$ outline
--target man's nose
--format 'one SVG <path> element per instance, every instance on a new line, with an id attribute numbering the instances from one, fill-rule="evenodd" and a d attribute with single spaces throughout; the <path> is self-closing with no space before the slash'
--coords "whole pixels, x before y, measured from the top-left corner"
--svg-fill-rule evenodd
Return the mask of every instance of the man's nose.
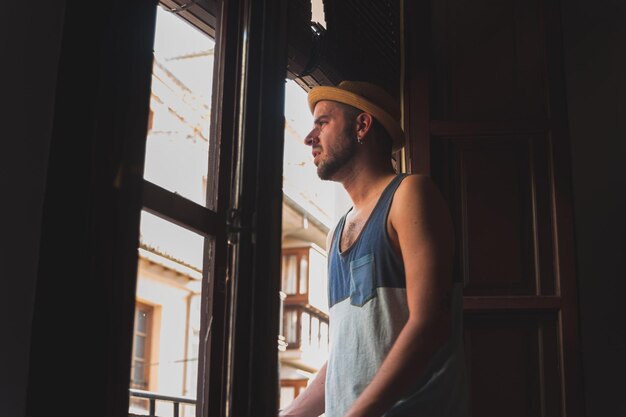
<path id="1" fill-rule="evenodd" d="M 304 139 L 304 144 L 310 146 L 312 146 L 318 142 L 318 130 L 317 128 L 313 128 L 306 136 Z"/>

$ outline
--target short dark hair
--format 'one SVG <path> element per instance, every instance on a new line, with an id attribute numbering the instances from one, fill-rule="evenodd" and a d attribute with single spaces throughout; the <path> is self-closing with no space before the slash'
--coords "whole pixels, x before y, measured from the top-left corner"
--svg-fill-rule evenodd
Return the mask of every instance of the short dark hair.
<path id="1" fill-rule="evenodd" d="M 350 105 L 338 102 L 335 103 L 342 109 L 345 119 L 351 121 L 355 121 L 357 117 L 362 111 Z"/>

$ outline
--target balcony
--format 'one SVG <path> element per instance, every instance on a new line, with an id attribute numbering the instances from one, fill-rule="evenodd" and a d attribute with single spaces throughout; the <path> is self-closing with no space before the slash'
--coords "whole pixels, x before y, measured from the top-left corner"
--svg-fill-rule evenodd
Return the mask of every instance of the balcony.
<path id="1" fill-rule="evenodd" d="M 329 337 L 328 315 L 317 309 L 307 304 L 283 305 L 282 334 L 286 343 L 286 348 L 281 354 L 281 363 L 299 369 L 314 373 L 318 370 L 327 358 Z"/>
<path id="2" fill-rule="evenodd" d="M 292 350 L 297 349 L 304 351 L 311 349 L 326 349 L 328 345 L 328 316 L 319 310 L 309 305 L 285 305 L 283 309 L 283 325 L 284 337 L 287 344 L 287 350 Z"/>
<path id="3" fill-rule="evenodd" d="M 187 397 L 170 396 L 160 394 L 153 392 L 135 389 L 129 389 L 130 402 L 129 417 L 141 417 L 145 416 L 154 417 L 182 417 L 195 416 L 196 399 Z"/>

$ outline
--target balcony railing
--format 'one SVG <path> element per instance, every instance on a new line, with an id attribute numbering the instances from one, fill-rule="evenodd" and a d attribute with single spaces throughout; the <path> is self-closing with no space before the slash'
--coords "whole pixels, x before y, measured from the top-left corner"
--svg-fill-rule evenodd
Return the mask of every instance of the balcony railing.
<path id="1" fill-rule="evenodd" d="M 128 414 L 131 416 L 142 416 L 157 417 L 156 410 L 156 401 L 164 402 L 168 402 L 172 403 L 173 417 L 180 417 L 180 408 L 181 404 L 196 405 L 196 399 L 187 397 L 181 397 L 158 394 L 153 392 L 135 389 L 129 389 L 129 394 L 131 398 L 138 398 L 147 399 L 149 403 L 148 414 Z"/>
<path id="2" fill-rule="evenodd" d="M 322 312 L 308 305 L 283 305 L 283 324 L 282 328 L 284 337 L 287 343 L 287 349 L 310 348 L 324 348 L 328 346 L 328 340 L 329 336 L 328 331 L 328 316 Z"/>

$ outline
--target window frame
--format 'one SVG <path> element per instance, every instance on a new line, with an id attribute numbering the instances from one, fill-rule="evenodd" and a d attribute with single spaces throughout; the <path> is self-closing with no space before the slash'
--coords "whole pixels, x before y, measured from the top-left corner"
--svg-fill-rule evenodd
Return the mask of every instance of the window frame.
<path id="1" fill-rule="evenodd" d="M 279 311 L 280 237 L 284 81 L 286 74 L 286 1 L 222 0 L 216 13 L 217 56 L 211 135 L 220 139 L 220 152 L 212 155 L 214 166 L 219 166 L 219 175 L 208 175 L 207 194 L 225 197 L 204 207 L 172 195 L 142 180 L 149 109 L 156 2 L 130 2 L 111 0 L 99 6 L 98 14 L 78 3 L 64 2 L 62 33 L 43 210 L 39 258 L 31 334 L 26 414 L 46 414 L 50 405 L 67 396 L 67 387 L 72 386 L 73 398 L 69 416 L 89 410 L 94 417 L 127 415 L 137 276 L 140 213 L 143 208 L 178 225 L 213 238 L 205 244 L 204 271 L 215 271 L 214 279 L 203 278 L 203 341 L 200 354 L 197 416 L 276 416 L 278 382 L 276 345 Z M 259 387 L 252 383 L 260 375 L 277 382 Z M 86 363 L 90 365 L 90 384 L 75 384 L 84 377 Z M 89 317 L 75 314 L 79 310 L 90 310 Z M 77 287 L 88 296 L 76 298 Z M 66 349 L 87 344 L 91 349 Z M 59 244 L 60 236 L 72 246 Z M 75 332 L 78 325 L 87 331 Z"/>

